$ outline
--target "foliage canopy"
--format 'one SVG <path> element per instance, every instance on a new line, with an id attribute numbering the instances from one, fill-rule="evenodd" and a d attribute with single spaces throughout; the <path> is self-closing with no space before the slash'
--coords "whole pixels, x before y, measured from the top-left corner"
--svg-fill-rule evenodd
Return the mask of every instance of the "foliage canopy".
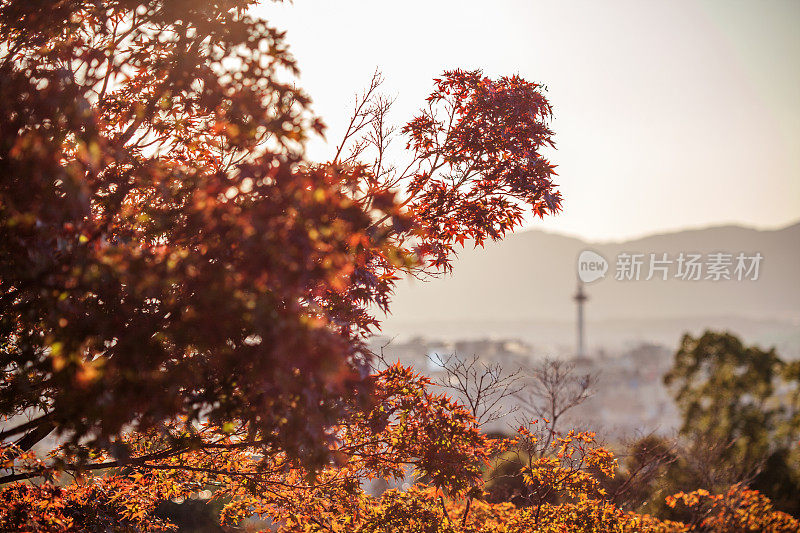
<path id="1" fill-rule="evenodd" d="M 351 125 L 330 162 L 307 161 L 303 141 L 324 129 L 309 109 L 310 99 L 292 82 L 297 69 L 280 32 L 248 14 L 251 0 L 64 0 L 58 1 L 0 0 L 0 391 L 1 438 L 0 529 L 28 531 L 126 531 L 170 529 L 155 512 L 159 502 L 206 493 L 225 505 L 220 520 L 231 525 L 253 515 L 269 518 L 284 531 L 684 531 L 688 526 L 624 512 L 610 500 L 598 478 L 615 474 L 616 461 L 589 433 L 537 434 L 523 427 L 513 439 L 492 439 L 480 431 L 479 414 L 430 388 L 430 381 L 399 365 L 376 369 L 363 339 L 378 323 L 376 312 L 387 311 L 394 283 L 401 274 L 421 276 L 448 270 L 456 246 L 499 238 L 519 225 L 527 212 L 541 217 L 561 209 L 554 169 L 542 152 L 553 145 L 549 105 L 540 86 L 515 76 L 490 79 L 478 71 L 444 71 L 422 110 L 403 128 L 409 164 L 397 168 L 383 160 L 392 130 L 385 125 L 388 102 L 376 95 L 377 78 L 356 105 Z M 754 508 L 763 520 L 747 526 L 793 531 L 798 524 L 758 494 L 738 486 L 732 495 L 684 494 L 671 503 L 695 506 L 703 496 L 702 528 L 712 519 L 738 529 Z M 530 508 L 484 502 L 483 475 L 488 459 L 515 446 L 550 450 L 530 459 L 523 481 L 542 497 Z M 421 482 L 407 491 L 368 496 L 361 483 L 372 478 L 403 480 L 411 470 Z M 65 443 L 43 459 L 29 450 L 52 433 Z"/>

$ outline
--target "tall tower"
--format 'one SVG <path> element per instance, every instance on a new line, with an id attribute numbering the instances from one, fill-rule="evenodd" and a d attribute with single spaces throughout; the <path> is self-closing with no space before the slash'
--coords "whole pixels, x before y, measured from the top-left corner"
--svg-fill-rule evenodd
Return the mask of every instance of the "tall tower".
<path id="1" fill-rule="evenodd" d="M 584 311 L 583 313 L 584 303 L 589 299 L 583 289 L 583 282 L 579 280 L 576 293 L 573 297 L 577 305 L 577 357 L 585 357 L 584 331 Z"/>

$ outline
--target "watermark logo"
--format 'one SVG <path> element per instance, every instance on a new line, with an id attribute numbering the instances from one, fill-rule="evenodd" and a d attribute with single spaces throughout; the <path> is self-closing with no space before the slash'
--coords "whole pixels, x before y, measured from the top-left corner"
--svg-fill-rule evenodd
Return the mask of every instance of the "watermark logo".
<path id="1" fill-rule="evenodd" d="M 733 253 L 717 252 L 708 254 L 690 253 L 682 252 L 678 254 L 620 252 L 617 256 L 612 275 L 615 281 L 642 281 L 675 279 L 683 281 L 758 281 L 761 265 L 765 257 L 758 252 L 748 253 L 743 252 Z M 578 257 L 578 278 L 585 283 L 590 283 L 606 276 L 609 269 L 609 264 L 605 257 L 591 250 L 584 250 Z"/>
<path id="2" fill-rule="evenodd" d="M 665 281 L 671 278 L 686 281 L 757 281 L 763 256 L 759 253 L 747 254 L 741 251 L 737 254 L 720 252 L 705 254 L 682 252 L 676 255 L 671 256 L 666 253 L 630 253 L 624 252 L 617 255 L 615 281 L 632 281 L 657 279 Z"/>
<path id="3" fill-rule="evenodd" d="M 583 250 L 578 257 L 578 276 L 581 281 L 585 283 L 590 283 L 604 277 L 609 267 L 608 261 L 602 255 L 590 250 Z"/>
<path id="4" fill-rule="evenodd" d="M 675 279 L 683 281 L 758 281 L 760 273 L 760 267 L 764 257 L 759 252 L 749 253 L 742 252 L 734 253 L 717 252 L 705 254 L 680 252 L 679 254 L 619 252 L 614 265 L 613 277 L 616 281 L 663 280 Z M 585 250 L 580 253 L 577 264 L 578 276 L 582 282 L 589 283 L 605 277 L 610 265 L 602 255 L 590 250 Z"/>

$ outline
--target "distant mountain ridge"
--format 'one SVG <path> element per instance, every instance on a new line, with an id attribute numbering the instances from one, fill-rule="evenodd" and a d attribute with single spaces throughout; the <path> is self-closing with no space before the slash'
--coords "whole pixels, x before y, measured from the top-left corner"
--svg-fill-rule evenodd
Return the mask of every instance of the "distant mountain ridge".
<path id="1" fill-rule="evenodd" d="M 588 295 L 587 320 L 591 322 L 693 321 L 699 323 L 729 316 L 730 320 L 776 321 L 800 325 L 800 222 L 778 230 L 759 230 L 738 226 L 722 226 L 653 235 L 623 242 L 597 243 L 537 230 L 527 230 L 509 236 L 503 241 L 487 244 L 485 249 L 464 249 L 455 263 L 453 275 L 423 283 L 418 281 L 401 283 L 393 302 L 391 315 L 385 322 L 384 331 L 388 334 L 398 331 L 413 333 L 415 324 L 472 324 L 473 329 L 485 323 L 574 322 L 575 305 L 572 299 L 577 283 L 577 258 L 582 250 L 593 250 L 606 258 L 610 266 L 605 278 L 585 286 Z M 688 281 L 677 279 L 643 281 L 647 274 L 647 261 L 642 268 L 642 278 L 638 281 L 618 281 L 614 279 L 617 255 L 622 252 L 660 255 L 664 253 L 674 260 L 679 253 L 723 253 L 752 255 L 758 252 L 763 256 L 757 281 Z M 672 265 L 671 277 L 677 265 Z"/>

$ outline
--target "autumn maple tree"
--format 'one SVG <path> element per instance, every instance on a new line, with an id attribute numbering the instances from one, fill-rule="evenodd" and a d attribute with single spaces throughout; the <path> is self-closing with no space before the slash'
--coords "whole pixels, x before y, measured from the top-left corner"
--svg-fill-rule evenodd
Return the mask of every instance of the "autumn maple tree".
<path id="1" fill-rule="evenodd" d="M 355 160 L 319 164 L 303 160 L 303 140 L 323 126 L 308 110 L 309 99 L 288 80 L 297 70 L 279 32 L 247 14 L 248 2 L 72 1 L 55 3 L 2 2 L 0 193 L 0 282 L 3 377 L 0 408 L 9 421 L 0 435 L 23 452 L 52 432 L 79 453 L 86 444 L 108 450 L 121 460 L 131 459 L 124 430 L 148 431 L 179 419 L 186 430 L 200 420 L 222 428 L 244 429 L 251 444 L 280 450 L 310 466 L 326 464 L 334 437 L 330 428 L 372 401 L 364 336 L 377 323 L 370 306 L 385 310 L 397 271 L 444 264 L 455 242 L 499 236 L 520 222 L 525 204 L 542 213 L 559 208 L 550 166 L 537 150 L 552 141 L 544 122 L 550 111 L 537 86 L 516 78 L 490 80 L 475 72 L 450 71 L 439 80 L 426 110 L 406 127 L 414 160 L 406 174 L 388 177 Z"/>
<path id="2" fill-rule="evenodd" d="M 386 310 L 396 272 L 431 263 L 444 265 L 455 243 L 498 237 L 519 223 L 527 206 L 542 214 L 559 208 L 552 168 L 539 151 L 552 140 L 545 121 L 551 111 L 538 86 L 517 78 L 488 79 L 476 72 L 447 72 L 437 83 L 426 110 L 405 127 L 413 160 L 406 175 L 376 173 L 359 160 L 314 163 L 303 160 L 303 140 L 322 126 L 308 110 L 308 97 L 285 79 L 297 70 L 278 31 L 247 15 L 248 1 L 198 2 L 72 1 L 51 4 L 5 1 L 0 12 L 3 36 L 0 256 L 3 356 L 2 413 L 7 416 L 31 413 L 32 420 L 7 426 L 1 436 L 26 448 L 51 431 L 75 443 L 86 438 L 107 449 L 121 449 L 123 428 L 145 430 L 175 418 L 247 425 L 250 438 L 319 465 L 328 460 L 329 428 L 352 409 L 352 399 L 370 400 L 364 377 L 369 356 L 362 338 L 377 323 L 372 306 Z"/>
<path id="3" fill-rule="evenodd" d="M 166 530 L 173 526 L 155 512 L 159 502 L 205 492 L 225 505 L 220 520 L 233 525 L 252 515 L 269 519 L 285 531 L 484 531 L 575 530 L 578 523 L 613 528 L 641 524 L 668 525 L 618 510 L 606 497 L 592 469 L 613 475 L 614 460 L 588 433 L 546 434 L 548 453 L 532 459 L 523 473 L 532 493 L 558 493 L 558 501 L 541 497 L 534 510 L 483 502 L 484 471 L 492 456 L 519 446 L 532 446 L 541 437 L 522 429 L 514 439 L 491 439 L 480 431 L 481 414 L 431 387 L 429 380 L 400 365 L 376 366 L 365 340 L 389 306 L 394 283 L 403 275 L 421 276 L 449 270 L 456 247 L 502 237 L 530 214 L 542 217 L 561 209 L 554 168 L 543 152 L 553 145 L 549 105 L 540 86 L 515 76 L 492 79 L 477 71 L 444 71 L 421 111 L 398 131 L 388 124 L 389 101 L 379 94 L 379 76 L 357 100 L 352 121 L 328 161 L 308 161 L 303 150 L 305 139 L 324 130 L 295 79 L 297 68 L 279 31 L 249 14 L 251 0 L 62 0 L 58 1 L 0 0 L 0 411 L 4 418 L 0 435 L 0 528 L 27 531 Z M 409 490 L 372 497 L 362 487 L 366 479 L 404 479 L 412 472 L 419 483 Z M 43 457 L 31 450 L 49 436 L 60 444 Z M 404 148 L 394 164 L 387 146 L 399 134 Z"/>

